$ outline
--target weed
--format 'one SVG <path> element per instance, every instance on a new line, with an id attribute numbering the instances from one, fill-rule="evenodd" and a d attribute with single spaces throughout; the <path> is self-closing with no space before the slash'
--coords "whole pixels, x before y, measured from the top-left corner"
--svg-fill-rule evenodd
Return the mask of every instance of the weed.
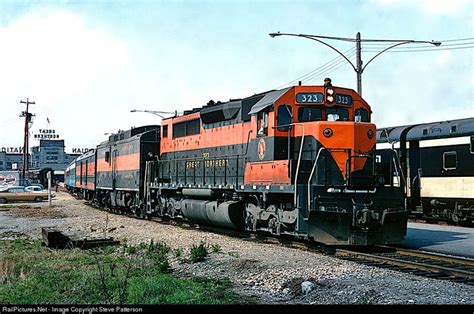
<path id="1" fill-rule="evenodd" d="M 173 250 L 173 252 L 174 256 L 178 258 L 182 256 L 184 251 L 182 248 L 177 248 Z"/>
<path id="2" fill-rule="evenodd" d="M 204 242 L 202 242 L 198 245 L 193 244 L 193 245 L 190 250 L 190 261 L 193 263 L 202 262 L 208 255 L 208 245 Z"/>
<path id="3" fill-rule="evenodd" d="M 232 252 L 228 252 L 228 255 L 233 257 L 237 258 L 241 255 L 237 252 L 233 251 Z"/>
<path id="4" fill-rule="evenodd" d="M 213 244 L 211 247 L 213 253 L 217 253 L 222 251 L 221 246 L 218 244 Z"/>

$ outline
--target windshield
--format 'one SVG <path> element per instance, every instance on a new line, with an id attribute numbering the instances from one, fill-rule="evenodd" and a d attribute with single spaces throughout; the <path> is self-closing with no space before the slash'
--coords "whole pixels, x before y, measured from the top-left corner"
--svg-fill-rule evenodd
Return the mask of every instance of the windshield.
<path id="1" fill-rule="evenodd" d="M 330 108 L 326 110 L 326 120 L 329 121 L 348 121 L 349 116 L 348 111 L 347 109 L 338 109 Z"/>
<path id="2" fill-rule="evenodd" d="M 318 108 L 314 108 L 304 107 L 305 108 L 300 108 L 298 112 L 300 122 L 320 121 L 322 120 L 322 110 Z"/>

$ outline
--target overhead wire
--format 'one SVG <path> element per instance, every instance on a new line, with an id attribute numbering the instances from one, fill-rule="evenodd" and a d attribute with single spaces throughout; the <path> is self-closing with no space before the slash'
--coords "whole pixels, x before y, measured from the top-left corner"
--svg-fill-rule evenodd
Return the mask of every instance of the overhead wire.
<path id="1" fill-rule="evenodd" d="M 397 50 L 393 49 L 385 51 L 388 52 L 392 53 L 405 52 L 410 52 L 431 51 L 435 51 L 450 50 L 469 49 L 474 48 L 474 43 L 470 43 L 472 44 L 466 46 L 460 47 L 438 47 L 428 48 L 416 47 L 418 49 L 406 49 L 408 48 Z M 362 47 L 363 51 L 370 52 L 379 52 L 383 50 L 384 49 L 371 49 L 363 48 Z M 415 47 L 411 47 L 414 48 L 416 48 Z"/>
<path id="2" fill-rule="evenodd" d="M 331 67 L 322 69 L 316 73 L 315 73 L 310 77 L 309 77 L 305 80 L 309 82 L 313 82 L 316 80 L 328 75 L 341 67 L 346 64 L 347 64 L 347 60 L 341 58 L 338 62 L 332 65 Z M 354 52 L 346 57 L 349 57 L 347 58 L 354 56 L 356 52 Z"/>
<path id="3" fill-rule="evenodd" d="M 392 52 L 390 53 L 403 52 L 415 52 L 436 51 L 451 50 L 470 49 L 474 48 L 474 37 L 467 38 L 449 39 L 441 40 L 442 46 L 436 46 L 428 45 L 409 47 L 395 47 L 385 52 Z M 337 70 L 347 63 L 346 59 L 339 55 L 320 66 L 305 74 L 285 84 L 279 86 L 278 89 L 291 85 L 299 81 L 313 82 L 316 80 Z M 394 43 L 375 43 L 371 42 L 367 43 L 362 42 L 361 50 L 367 52 L 374 52 L 378 53 L 391 46 Z M 343 53 L 348 59 L 352 57 L 356 54 L 356 48 L 352 47 Z M 443 45 L 446 42 L 452 43 L 451 44 Z M 462 42 L 460 43 L 453 43 L 455 42 Z"/>
<path id="4" fill-rule="evenodd" d="M 275 89 L 279 89 L 293 84 L 299 81 L 305 80 L 312 77 L 312 76 L 321 71 L 324 71 L 339 63 L 343 59 L 346 63 L 347 61 L 341 56 L 337 56 L 322 65 L 303 75 L 285 84 L 280 85 Z M 342 53 L 344 54 L 349 54 L 349 58 L 355 54 L 355 47 L 353 47 Z"/>
<path id="5" fill-rule="evenodd" d="M 452 44 L 436 46 L 430 45 L 418 45 L 410 47 L 395 47 L 392 49 L 397 50 L 413 49 L 426 48 L 430 48 L 435 49 L 439 47 L 439 48 L 454 47 L 461 46 L 465 46 L 474 44 L 474 41 L 458 44 Z M 390 46 L 391 45 L 387 45 L 383 47 L 374 47 L 362 45 L 362 47 L 365 47 L 371 49 L 382 49 Z"/>
<path id="6" fill-rule="evenodd" d="M 464 38 L 462 39 L 453 39 L 440 41 L 441 45 L 440 46 L 426 45 L 418 45 L 409 47 L 405 46 L 401 47 L 394 47 L 386 52 L 412 52 L 423 51 L 450 50 L 469 49 L 474 47 L 474 41 L 472 41 L 473 38 Z M 367 52 L 380 52 L 385 49 L 390 47 L 391 43 L 386 43 L 381 46 L 376 47 L 368 43 L 363 43 L 362 49 Z M 449 42 L 449 44 L 442 44 L 446 42 Z M 457 41 L 459 43 L 453 43 Z"/>
<path id="7" fill-rule="evenodd" d="M 338 66 L 330 70 L 332 71 L 330 72 L 326 74 L 322 74 L 318 76 L 313 78 L 313 80 L 309 81 L 309 83 L 314 82 L 316 82 L 323 77 L 330 74 L 329 73 L 331 73 L 331 74 L 335 72 L 339 69 L 345 65 L 347 65 L 347 62 L 341 62 Z"/>
<path id="8" fill-rule="evenodd" d="M 376 46 L 381 46 L 390 45 L 393 43 L 385 42 L 365 42 L 362 40 L 361 44 L 363 45 Z M 474 36 L 470 38 L 453 39 L 441 40 L 437 40 L 442 43 L 445 42 L 452 42 L 467 41 L 474 40 Z"/>

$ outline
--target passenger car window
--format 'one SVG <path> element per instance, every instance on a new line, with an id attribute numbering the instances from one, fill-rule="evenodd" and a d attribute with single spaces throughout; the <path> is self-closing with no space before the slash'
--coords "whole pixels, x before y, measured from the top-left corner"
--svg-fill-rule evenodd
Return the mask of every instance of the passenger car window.
<path id="1" fill-rule="evenodd" d="M 455 152 L 444 152 L 443 155 L 443 169 L 448 170 L 453 170 L 457 168 L 457 153 Z"/>
<path id="2" fill-rule="evenodd" d="M 322 120 L 322 110 L 318 108 L 304 107 L 299 109 L 298 114 L 298 118 L 300 122 L 320 121 Z"/>

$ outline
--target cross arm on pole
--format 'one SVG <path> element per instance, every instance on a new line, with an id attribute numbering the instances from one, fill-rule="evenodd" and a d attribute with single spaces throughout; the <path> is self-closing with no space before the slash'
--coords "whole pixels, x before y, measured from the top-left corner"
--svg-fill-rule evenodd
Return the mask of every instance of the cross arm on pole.
<path id="1" fill-rule="evenodd" d="M 336 39 L 350 41 L 355 41 L 352 39 L 348 38 L 344 38 L 324 36 L 316 36 L 301 34 L 300 34 L 278 33 L 280 32 L 276 33 L 269 33 L 269 36 L 273 38 L 277 36 L 288 36 L 301 37 L 309 39 L 314 40 L 323 44 L 337 52 L 340 55 L 351 65 L 353 69 L 357 72 L 357 68 L 354 65 L 344 54 L 334 47 L 323 41 L 317 38 L 334 39 Z"/>
<path id="2" fill-rule="evenodd" d="M 408 41 L 400 42 L 398 43 L 388 47 L 378 53 L 368 61 L 365 65 L 361 70 L 361 74 L 372 60 L 373 62 L 373 60 L 384 52 L 395 47 L 406 44 L 413 43 L 427 43 L 432 44 L 436 46 L 440 46 L 441 44 L 441 42 L 433 41 L 424 41 L 406 40 Z"/>

